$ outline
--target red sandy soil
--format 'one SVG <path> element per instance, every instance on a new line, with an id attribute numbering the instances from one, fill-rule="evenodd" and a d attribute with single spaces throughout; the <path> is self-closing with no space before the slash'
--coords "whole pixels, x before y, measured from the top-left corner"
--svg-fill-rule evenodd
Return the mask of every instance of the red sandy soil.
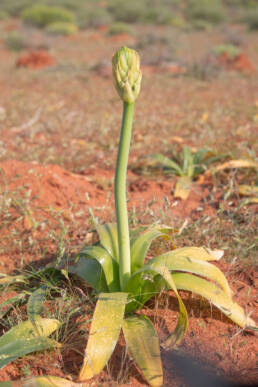
<path id="1" fill-rule="evenodd" d="M 56 63 L 55 59 L 46 51 L 41 50 L 43 51 L 32 51 L 28 53 L 23 54 L 17 59 L 16 66 L 19 67 L 26 67 L 32 69 L 39 69 L 55 65 Z"/>
<path id="2" fill-rule="evenodd" d="M 234 58 L 230 58 L 230 57 L 227 53 L 223 53 L 225 54 L 220 55 L 218 59 L 221 66 L 222 65 L 225 69 L 229 70 L 233 70 L 242 72 L 247 73 L 253 73 L 257 70 L 256 69 L 254 65 L 245 53 L 241 53 L 235 57 Z"/>
<path id="3" fill-rule="evenodd" d="M 16 200 L 30 199 L 29 204 L 22 218 L 14 205 L 9 209 L 13 220 L 0 230 L 3 240 L 15 229 L 42 241 L 47 229 L 55 228 L 55 221 L 49 211 L 62 211 L 65 222 L 72 222 L 75 213 L 88 206 L 103 219 L 109 218 L 113 207 L 112 186 L 113 172 L 99 169 L 86 170 L 80 175 L 71 173 L 56 165 L 45 166 L 9 160 L 0 164 L 2 172 L 1 181 L 2 193 L 13 192 Z M 185 351 L 235 381 L 254 382 L 258 378 L 255 357 L 258 346 L 257 338 L 252 332 L 240 330 L 206 301 L 182 292 L 189 314 L 189 329 L 180 349 Z M 168 210 L 174 215 L 184 218 L 194 218 L 197 207 L 201 204 L 207 213 L 214 213 L 215 209 L 204 204 L 203 200 L 209 193 L 209 181 L 194 185 L 190 197 L 184 202 L 176 201 L 172 196 L 175 180 L 160 181 L 138 176 L 129 171 L 128 182 L 129 207 L 143 208 L 155 198 L 156 202 L 150 208 L 155 212 L 161 209 L 166 196 L 170 203 Z M 0 381 L 15 380 L 21 378 L 24 367 L 29 364 L 31 375 L 51 374 L 76 380 L 82 360 L 80 356 L 69 347 L 61 351 L 61 355 L 56 353 L 45 353 L 20 359 L 0 370 Z M 243 272 L 241 267 L 219 263 L 218 265 L 226 275 L 235 294 L 235 300 L 244 307 L 247 313 L 251 312 L 254 319 L 258 318 L 258 304 L 256 296 L 257 278 L 255 270 L 251 268 Z M 175 327 L 177 315 L 177 303 L 172 293 L 167 305 L 164 297 L 161 297 L 157 305 L 152 309 L 153 302 L 150 302 L 145 312 L 154 322 L 158 330 L 160 339 L 163 340 Z M 116 380 L 120 369 L 121 351 L 124 346 L 122 339 L 120 345 L 115 352 L 110 363 L 112 370 L 108 377 L 105 370 L 91 383 L 114 386 L 114 382 L 105 382 L 109 379 Z M 164 353 L 165 386 L 181 386 L 179 379 L 175 377 L 168 359 L 168 355 Z M 15 257 L 2 254 L 0 271 L 9 273 L 16 268 Z M 144 381 L 134 367 L 130 365 L 130 382 L 132 386 L 144 385 Z M 35 226 L 35 220 L 39 223 L 45 221 L 47 225 L 45 229 Z M 85 343 L 79 343 L 76 348 L 83 352 Z M 33 256 L 33 262 L 40 260 L 41 256 Z M 78 220 L 83 228 L 84 218 Z M 110 188 L 111 198 L 106 197 Z M 14 296 L 12 291 L 7 297 Z M 28 255 L 28 264 L 32 260 Z"/>

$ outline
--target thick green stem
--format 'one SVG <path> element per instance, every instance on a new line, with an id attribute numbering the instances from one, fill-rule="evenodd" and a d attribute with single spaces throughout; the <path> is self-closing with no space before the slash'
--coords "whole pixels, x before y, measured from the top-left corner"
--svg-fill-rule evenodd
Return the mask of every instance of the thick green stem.
<path id="1" fill-rule="evenodd" d="M 134 108 L 134 103 L 130 103 L 124 102 L 122 125 L 117 159 L 115 179 L 115 198 L 116 212 L 118 236 L 119 254 L 119 274 L 121 291 L 122 289 L 123 291 L 130 276 L 131 270 L 130 244 L 128 218 L 126 194 L 126 179 L 128 159 L 130 145 Z"/>

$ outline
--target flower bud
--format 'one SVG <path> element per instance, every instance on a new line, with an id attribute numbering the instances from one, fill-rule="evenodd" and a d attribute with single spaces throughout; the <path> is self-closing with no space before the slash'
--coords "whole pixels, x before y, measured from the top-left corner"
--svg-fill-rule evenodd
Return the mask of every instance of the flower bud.
<path id="1" fill-rule="evenodd" d="M 114 83 L 119 95 L 123 101 L 129 103 L 133 103 L 136 99 L 140 91 L 140 87 L 141 83 L 142 73 L 140 69 L 140 59 L 138 53 L 134 50 L 124 46 L 114 54 L 112 59 Z"/>

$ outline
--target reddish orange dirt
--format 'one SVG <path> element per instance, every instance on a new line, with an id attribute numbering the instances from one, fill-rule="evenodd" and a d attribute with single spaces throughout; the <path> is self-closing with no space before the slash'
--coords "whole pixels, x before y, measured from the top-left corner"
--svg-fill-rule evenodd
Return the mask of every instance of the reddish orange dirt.
<path id="1" fill-rule="evenodd" d="M 41 50 L 43 51 L 32 51 L 28 53 L 24 54 L 23 54 L 19 57 L 16 63 L 17 68 L 18 67 L 26 67 L 32 69 L 39 69 L 55 65 L 56 63 L 55 59 L 46 51 Z"/>
<path id="2" fill-rule="evenodd" d="M 219 57 L 219 62 L 225 69 L 238 71 L 246 73 L 253 73 L 257 70 L 256 69 L 254 65 L 245 53 L 241 53 L 235 57 L 234 58 L 230 58 L 230 57 L 226 52 Z"/>
<path id="3" fill-rule="evenodd" d="M 56 165 L 41 165 L 10 160 L 0 163 L 0 185 L 3 196 L 12 191 L 13 204 L 9 208 L 11 218 L 1 230 L 3 244 L 8 243 L 8 237 L 12 232 L 20 230 L 23 239 L 30 237 L 42 244 L 49 230 L 55 230 L 57 226 L 56 214 L 62 214 L 63 221 L 67 224 L 72 223 L 77 214 L 84 211 L 89 206 L 102 221 L 113 216 L 113 197 L 112 193 L 113 171 L 97 169 L 87 169 L 80 174 L 74 174 Z M 254 383 L 258 378 L 255 355 L 258 349 L 257 338 L 254 333 L 241 330 L 207 302 L 194 295 L 182 292 L 189 315 L 189 329 L 180 349 L 220 374 L 236 381 Z M 212 214 L 216 211 L 203 200 L 209 195 L 210 185 L 209 178 L 201 184 L 194 183 L 190 197 L 184 202 L 176 200 L 173 196 L 173 190 L 175 179 L 167 181 L 140 177 L 129 171 L 128 176 L 128 197 L 130 210 L 134 207 L 143 211 L 147 207 L 158 214 L 166 201 L 166 209 L 171 215 L 193 220 L 200 205 L 207 214 Z M 0 381 L 15 380 L 23 377 L 24 367 L 29 366 L 31 375 L 49 374 L 76 380 L 83 359 L 75 350 L 83 352 L 85 344 L 78 340 L 76 345 L 68 346 L 58 354 L 54 352 L 41 353 L 36 356 L 30 355 L 6 366 L 0 372 Z M 256 296 L 257 280 L 257 272 L 252 268 L 243 270 L 241 266 L 230 266 L 222 262 L 218 265 L 226 275 L 234 292 L 236 301 L 257 321 L 258 313 L 258 304 Z M 153 320 L 158 331 L 161 342 L 175 327 L 177 316 L 177 303 L 172 293 L 169 297 L 163 296 L 155 303 L 151 301 L 146 307 L 144 312 Z M 121 371 L 121 358 L 124 347 L 123 338 L 113 355 L 110 364 L 111 371 L 104 371 L 90 383 L 84 385 L 96 385 L 113 386 Z M 165 386 L 177 387 L 183 383 L 169 360 L 169 353 L 163 352 Z M 3 253 L 1 259 L 1 272 L 9 273 L 18 268 L 22 253 L 16 252 L 11 256 Z M 130 374 L 128 382 L 134 387 L 146 384 L 133 364 L 128 360 Z M 23 255 L 23 264 L 42 263 L 42 257 L 31 249 L 31 254 Z M 77 232 L 82 232 L 86 215 L 77 218 Z M 4 297 L 13 297 L 13 292 Z M 47 243 L 48 249 L 52 243 Z"/>

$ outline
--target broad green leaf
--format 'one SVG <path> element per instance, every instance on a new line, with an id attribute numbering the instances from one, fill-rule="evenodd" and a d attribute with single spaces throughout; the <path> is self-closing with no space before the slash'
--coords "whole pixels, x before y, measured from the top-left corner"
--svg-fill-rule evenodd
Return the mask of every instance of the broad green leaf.
<path id="1" fill-rule="evenodd" d="M 212 170 L 213 174 L 215 171 L 215 173 L 225 169 L 245 168 L 258 168 L 258 163 L 255 161 L 253 160 L 239 159 L 237 160 L 231 160 L 222 164 L 219 165 L 213 169 Z"/>
<path id="2" fill-rule="evenodd" d="M 0 285 L 4 285 L 19 282 L 26 282 L 26 276 L 21 275 L 11 276 L 1 273 L 0 274 Z"/>
<path id="3" fill-rule="evenodd" d="M 118 241 L 117 227 L 116 223 L 112 223 L 108 224 L 100 225 L 97 226 L 97 230 L 100 240 L 101 244 L 108 252 L 111 256 L 112 258 L 116 260 L 116 262 L 119 262 L 119 258 Z"/>
<path id="4" fill-rule="evenodd" d="M 207 261 L 219 260 L 223 255 L 225 253 L 221 250 L 212 250 L 201 247 L 185 247 L 181 248 L 177 248 L 169 253 L 174 255 L 172 256 L 183 256 L 200 260 Z"/>
<path id="5" fill-rule="evenodd" d="M 229 318 L 241 327 L 244 328 L 257 329 L 254 321 L 250 317 L 246 316 L 243 309 L 235 302 L 222 290 L 214 284 L 206 280 L 196 276 L 189 274 L 177 273 L 172 275 L 176 287 L 179 289 L 190 291 L 195 293 L 205 298 L 211 302 L 217 307 Z"/>
<path id="6" fill-rule="evenodd" d="M 27 313 L 30 320 L 30 321 L 34 322 L 36 317 L 40 316 L 42 313 L 42 306 L 45 295 L 45 291 L 46 287 L 42 287 L 33 292 L 29 298 L 27 306 Z"/>
<path id="7" fill-rule="evenodd" d="M 108 291 L 108 289 L 104 273 L 100 264 L 96 259 L 92 259 L 88 258 L 86 260 L 84 256 L 80 257 L 80 253 L 74 263 L 70 263 L 68 267 L 68 272 L 74 274 L 75 274 L 87 282 L 91 287 L 100 292 L 103 291 Z"/>
<path id="8" fill-rule="evenodd" d="M 15 382 L 0 382 L 0 386 L 3 387 L 20 387 L 21 385 L 19 383 Z M 17 384 L 12 384 L 15 383 Z"/>
<path id="9" fill-rule="evenodd" d="M 182 176 L 184 175 L 183 171 L 179 165 L 171 159 L 162 155 L 163 154 L 155 154 L 152 156 L 155 161 L 160 164 L 169 169 L 171 169 L 175 171 L 177 175 Z"/>
<path id="10" fill-rule="evenodd" d="M 101 266 L 105 275 L 106 282 L 110 292 L 120 291 L 119 276 L 119 268 L 118 264 L 103 247 L 99 246 L 88 246 L 83 249 L 79 255 L 80 259 L 82 257 L 89 257 L 96 260 Z M 85 274 L 88 276 L 88 273 Z"/>
<path id="11" fill-rule="evenodd" d="M 122 328 L 128 349 L 131 355 L 141 370 L 148 383 L 152 386 L 162 386 L 163 382 L 163 373 L 160 352 L 159 340 L 156 331 L 148 317 L 141 315 L 134 315 L 123 320 Z"/>
<path id="12" fill-rule="evenodd" d="M 194 166 L 193 155 L 190 148 L 187 146 L 186 145 L 183 149 L 182 153 L 183 161 L 183 169 L 184 175 L 185 177 L 189 177 L 192 179 L 190 179 L 191 181 L 194 176 Z"/>
<path id="13" fill-rule="evenodd" d="M 174 195 L 175 198 L 179 198 L 183 200 L 186 200 L 188 197 L 190 193 L 192 182 L 192 177 L 188 176 L 182 176 L 178 178 L 175 186 Z"/>
<path id="14" fill-rule="evenodd" d="M 28 353 L 56 346 L 56 342 L 47 338 L 51 334 L 60 326 L 60 322 L 58 320 L 41 318 L 42 317 L 37 317 L 33 323 L 28 320 L 24 322 L 20 323 L 12 328 L 2 336 L 0 338 L 0 368 L 18 357 L 28 354 Z"/>
<path id="15" fill-rule="evenodd" d="M 57 346 L 57 342 L 46 337 L 42 336 L 32 337 L 28 338 L 18 339 L 7 344 L 0 348 L 0 369 L 9 363 L 18 358 L 28 354 L 32 352 L 53 348 Z"/>
<path id="16" fill-rule="evenodd" d="M 131 245 L 131 269 L 132 273 L 136 271 L 141 268 L 144 264 L 144 261 L 148 250 L 152 242 L 152 241 L 161 236 L 168 237 L 169 233 L 170 230 L 171 232 L 171 228 L 167 228 L 168 233 L 164 227 L 161 229 L 153 227 L 144 233 L 143 233 L 135 239 Z"/>
<path id="17" fill-rule="evenodd" d="M 156 257 L 148 263 L 157 263 L 165 265 L 170 271 L 183 271 L 193 273 L 201 276 L 206 277 L 210 280 L 217 282 L 225 292 L 227 294 L 231 297 L 231 292 L 232 293 L 226 278 L 219 268 L 205 261 L 195 259 L 189 256 L 180 255 L 176 255 L 172 252 L 166 253 Z"/>
<path id="18" fill-rule="evenodd" d="M 83 365 L 78 379 L 81 381 L 92 378 L 92 377 L 100 372 L 105 366 L 113 352 L 119 336 L 124 316 L 125 305 L 126 305 L 128 294 L 120 292 L 118 293 L 100 293 L 98 301 L 94 313 L 84 359 Z"/>
<path id="19" fill-rule="evenodd" d="M 170 272 L 165 266 L 159 263 L 147 263 L 144 267 L 140 269 L 132 275 L 127 284 L 126 289 L 127 292 L 130 293 L 134 277 L 139 277 L 139 273 L 144 273 L 148 274 L 153 272 L 160 275 L 164 280 L 170 289 L 171 288 L 173 290 L 178 300 L 179 308 L 179 316 L 177 325 L 174 332 L 169 337 L 167 340 L 167 346 L 173 346 L 179 344 L 183 338 L 187 328 L 188 322 L 188 318 L 186 309 L 184 304 L 178 292 Z M 134 291 L 134 289 L 131 290 Z"/>
<path id="20" fill-rule="evenodd" d="M 37 337 L 40 335 L 44 336 L 48 336 L 58 329 L 60 325 L 59 321 L 54 319 L 50 319 L 38 317 L 35 320 L 35 324 L 28 320 L 20 323 L 12 328 L 0 337 L 0 349 L 2 349 L 1 347 L 8 344 L 13 341 L 17 339 L 21 339 L 25 337 Z"/>

